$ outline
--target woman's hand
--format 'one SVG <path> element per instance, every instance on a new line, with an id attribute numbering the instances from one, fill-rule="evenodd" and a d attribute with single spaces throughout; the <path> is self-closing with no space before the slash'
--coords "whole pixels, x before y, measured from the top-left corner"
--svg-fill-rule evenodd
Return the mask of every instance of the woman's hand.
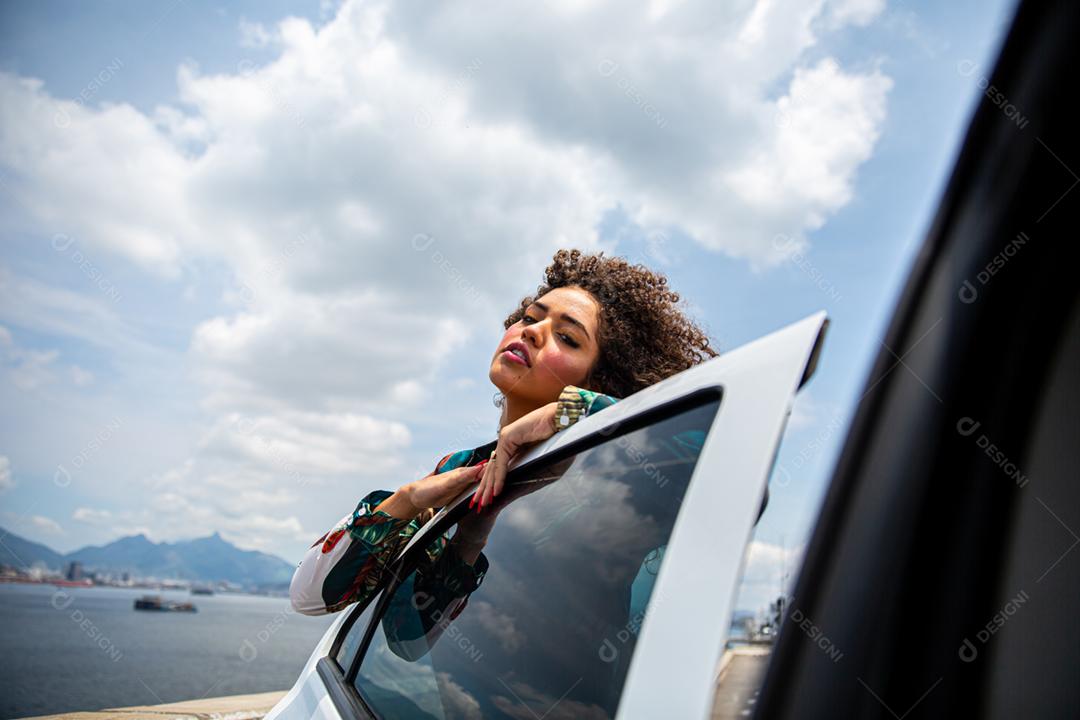
<path id="1" fill-rule="evenodd" d="M 484 464 L 477 465 L 457 468 L 441 473 L 433 473 L 421 479 L 404 485 L 380 503 L 374 510 L 385 512 L 396 518 L 405 519 L 413 519 L 427 508 L 441 507 L 456 497 L 470 485 L 478 481 Z"/>
<path id="2" fill-rule="evenodd" d="M 495 496 L 502 491 L 509 464 L 517 454 L 530 445 L 548 438 L 555 434 L 554 421 L 557 402 L 551 402 L 526 414 L 515 421 L 504 426 L 499 433 L 495 460 L 486 464 L 480 479 L 480 485 L 469 505 L 479 510 L 492 502 Z"/>
<path id="3" fill-rule="evenodd" d="M 410 503 L 419 508 L 431 508 L 444 506 L 480 478 L 485 462 L 476 465 L 461 467 L 440 473 L 429 475 L 421 479 L 408 484 L 407 496 Z"/>

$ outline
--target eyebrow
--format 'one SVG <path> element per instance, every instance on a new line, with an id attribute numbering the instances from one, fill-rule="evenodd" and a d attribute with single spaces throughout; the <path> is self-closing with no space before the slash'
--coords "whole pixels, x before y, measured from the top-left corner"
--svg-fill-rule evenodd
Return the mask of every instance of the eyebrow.
<path id="1" fill-rule="evenodd" d="M 587 338 L 591 340 L 591 338 L 586 328 L 580 321 L 565 313 L 561 313 L 561 318 L 579 327 Z M 549 310 L 548 306 L 538 301 L 534 301 L 532 304 L 542 309 L 546 314 Z"/>

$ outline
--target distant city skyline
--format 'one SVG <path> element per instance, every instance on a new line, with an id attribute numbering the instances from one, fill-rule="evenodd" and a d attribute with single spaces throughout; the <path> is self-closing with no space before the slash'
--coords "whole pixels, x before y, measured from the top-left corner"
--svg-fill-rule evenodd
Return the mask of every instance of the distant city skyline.
<path id="1" fill-rule="evenodd" d="M 0 528 L 0 582 L 86 582 L 91 585 L 116 586 L 135 586 L 158 585 L 183 588 L 208 586 L 221 587 L 233 590 L 286 595 L 294 565 L 279 557 L 255 551 L 240 550 L 217 534 L 185 541 L 155 543 L 143 534 L 122 537 L 100 546 L 85 546 L 67 553 L 58 553 L 46 544 L 37 543 Z"/>

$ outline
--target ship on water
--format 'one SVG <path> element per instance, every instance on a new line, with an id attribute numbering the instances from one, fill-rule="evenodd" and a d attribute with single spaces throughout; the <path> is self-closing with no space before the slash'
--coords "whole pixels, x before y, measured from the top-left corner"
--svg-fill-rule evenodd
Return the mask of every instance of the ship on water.
<path id="1" fill-rule="evenodd" d="M 190 612 L 197 612 L 195 605 L 189 602 L 175 602 L 173 601 L 165 602 L 161 595 L 145 595 L 134 600 L 134 610 L 141 610 L 164 611 Z"/>

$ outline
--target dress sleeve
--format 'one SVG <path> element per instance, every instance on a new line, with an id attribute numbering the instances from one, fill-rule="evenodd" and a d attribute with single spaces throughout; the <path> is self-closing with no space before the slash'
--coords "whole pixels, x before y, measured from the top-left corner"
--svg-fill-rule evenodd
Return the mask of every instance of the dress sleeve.
<path id="1" fill-rule="evenodd" d="M 439 639 L 450 624 L 464 609 L 470 596 L 481 584 L 488 568 L 488 560 L 481 551 L 471 565 L 460 553 L 454 541 L 446 532 L 432 540 L 425 550 L 426 561 L 419 564 L 414 572 L 402 579 L 403 584 L 393 594 L 381 622 L 387 643 L 391 651 L 407 661 L 414 662 L 424 657 Z M 494 442 L 487 445 L 446 455 L 436 464 L 435 473 L 445 472 L 461 466 L 474 464 L 484 457 L 487 451 L 495 446 Z"/>
<path id="2" fill-rule="evenodd" d="M 447 531 L 432 541 L 425 551 L 428 560 L 417 573 L 417 580 L 436 601 L 431 612 L 441 611 L 442 616 L 454 617 L 464 608 L 468 595 L 479 587 L 488 568 L 488 560 L 481 551 L 474 563 L 470 564 L 459 553 L 456 545 Z M 488 450 L 494 449 L 497 441 L 469 450 L 463 450 L 444 456 L 436 465 L 434 475 L 463 466 L 472 465 L 487 457 Z"/>
<path id="3" fill-rule="evenodd" d="M 385 490 L 375 490 L 361 499 L 353 512 L 345 516 L 330 530 L 311 545 L 295 571 L 290 584 L 290 598 L 293 609 L 304 615 L 322 615 L 337 612 L 356 602 L 366 602 L 379 587 L 387 566 L 394 558 L 397 552 L 432 514 L 430 509 L 410 521 L 374 509 L 393 493 Z"/>
<path id="4" fill-rule="evenodd" d="M 599 411 L 616 403 L 620 399 L 613 396 L 572 386 L 569 386 L 582 398 L 585 403 L 586 408 L 585 415 L 588 416 L 594 414 Z"/>

